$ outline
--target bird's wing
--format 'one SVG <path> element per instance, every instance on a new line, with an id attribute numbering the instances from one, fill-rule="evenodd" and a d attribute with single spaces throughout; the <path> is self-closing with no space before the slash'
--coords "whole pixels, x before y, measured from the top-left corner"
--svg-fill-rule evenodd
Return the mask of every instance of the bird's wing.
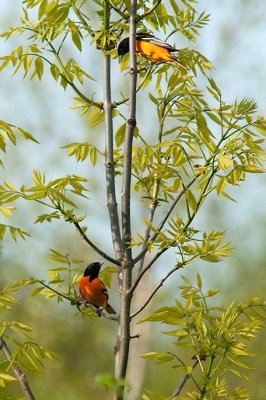
<path id="1" fill-rule="evenodd" d="M 171 52 L 179 51 L 177 49 L 165 42 L 157 38 L 152 35 L 148 34 L 141 34 L 141 33 L 136 35 L 136 39 L 138 40 L 139 39 L 146 42 L 165 48 Z"/>

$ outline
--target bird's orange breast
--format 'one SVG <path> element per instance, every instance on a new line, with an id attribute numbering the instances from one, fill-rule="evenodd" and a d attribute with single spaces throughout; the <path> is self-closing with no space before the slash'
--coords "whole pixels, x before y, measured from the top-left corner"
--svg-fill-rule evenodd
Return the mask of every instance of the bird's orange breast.
<path id="1" fill-rule="evenodd" d="M 80 293 L 84 299 L 93 305 L 97 307 L 106 307 L 108 299 L 108 297 L 104 291 L 105 288 L 103 282 L 98 278 L 93 279 L 90 283 L 88 275 L 87 277 L 82 277 L 79 283 L 79 287 Z"/>
<path id="2" fill-rule="evenodd" d="M 175 60 L 173 56 L 171 54 L 168 49 L 165 48 L 158 45 L 147 42 L 143 40 L 136 40 L 136 50 L 138 54 L 139 52 L 143 56 L 155 62 L 171 61 Z"/>

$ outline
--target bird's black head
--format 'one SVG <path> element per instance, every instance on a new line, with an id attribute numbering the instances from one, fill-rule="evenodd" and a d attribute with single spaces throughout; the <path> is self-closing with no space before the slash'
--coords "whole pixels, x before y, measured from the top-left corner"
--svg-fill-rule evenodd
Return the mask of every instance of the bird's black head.
<path id="1" fill-rule="evenodd" d="M 83 275 L 84 277 L 89 276 L 90 276 L 90 280 L 92 280 L 98 277 L 100 269 L 103 263 L 104 262 L 93 262 L 95 263 L 91 263 L 85 270 L 85 271 Z"/>
<path id="2" fill-rule="evenodd" d="M 129 52 L 129 37 L 125 38 L 119 43 L 118 48 L 118 54 L 120 60 L 125 54 Z M 136 33 L 136 40 L 144 38 L 153 38 L 153 35 L 150 34 L 145 32 L 140 32 Z"/>
<path id="3" fill-rule="evenodd" d="M 129 39 L 128 37 L 124 39 L 119 43 L 118 50 L 118 54 L 119 58 L 120 58 L 124 57 L 122 56 L 129 52 Z"/>

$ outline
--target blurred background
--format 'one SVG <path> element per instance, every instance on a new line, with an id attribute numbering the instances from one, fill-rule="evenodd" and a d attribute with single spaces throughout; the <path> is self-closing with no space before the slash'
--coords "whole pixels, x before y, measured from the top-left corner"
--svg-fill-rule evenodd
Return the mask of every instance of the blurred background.
<path id="1" fill-rule="evenodd" d="M 105 251 L 111 251 L 110 234 L 106 228 L 108 222 L 104 196 L 99 183 L 101 168 L 92 169 L 87 162 L 77 164 L 73 158 L 68 158 L 62 146 L 70 142 L 90 140 L 103 149 L 102 137 L 88 128 L 86 118 L 80 118 L 78 111 L 70 109 L 73 102 L 73 93 L 56 85 L 46 73 L 42 81 L 23 79 L 22 72 L 13 77 L 10 68 L 0 73 L 0 119 L 21 127 L 30 132 L 41 142 L 41 146 L 20 140 L 16 147 L 9 144 L 7 152 L 2 158 L 6 167 L 1 172 L 1 182 L 6 179 L 18 186 L 24 184 L 31 185 L 33 168 L 45 173 L 48 180 L 70 174 L 86 176 L 90 181 L 90 202 L 79 202 L 86 210 L 88 227 L 93 227 L 93 240 L 100 246 L 104 241 Z M 83 320 L 69 304 L 59 304 L 36 297 L 27 302 L 31 293 L 26 290 L 19 296 L 21 301 L 5 318 L 20 321 L 32 326 L 35 340 L 57 353 L 60 359 L 56 364 L 47 362 L 44 377 L 30 376 L 30 381 L 38 399 L 70 400 L 90 398 L 97 400 L 109 397 L 95 382 L 95 375 L 112 372 L 113 348 L 115 337 L 115 325 L 102 318 L 95 321 Z M 221 290 L 219 302 L 226 305 L 234 301 L 244 301 L 251 296 L 265 295 L 266 223 L 266 175 L 249 175 L 246 182 L 231 192 L 237 203 L 215 198 L 201 209 L 201 224 L 207 229 L 226 230 L 226 239 L 235 246 L 232 256 L 217 264 L 200 263 L 181 273 L 193 279 L 199 271 L 207 288 L 217 287 Z M 197 43 L 193 45 L 180 37 L 172 38 L 179 47 L 194 47 L 210 59 L 215 67 L 212 75 L 221 89 L 226 103 L 245 97 L 255 98 L 258 104 L 258 112 L 266 116 L 266 81 L 265 77 L 266 49 L 264 42 L 266 38 L 265 16 L 266 4 L 258 0 L 212 1 L 207 3 L 199 0 L 198 11 L 205 10 L 212 15 L 209 25 L 203 29 Z M 55 266 L 47 257 L 50 248 L 84 259 L 84 265 L 98 258 L 83 242 L 70 224 L 58 221 L 51 224 L 34 224 L 34 218 L 42 211 L 38 205 L 21 202 L 13 220 L 14 225 L 22 226 L 33 235 L 25 241 L 20 240 L 16 243 L 7 236 L 0 250 L 0 285 L 29 276 L 47 280 L 47 269 Z M 145 381 L 145 386 L 169 395 L 178 384 L 178 374 L 173 372 L 166 366 L 159 366 L 159 372 L 162 379 L 158 380 L 158 367 L 152 364 L 137 359 L 138 367 Z M 250 373 L 252 381 L 246 385 L 254 394 L 253 399 L 265 400 L 266 390 L 265 355 L 265 333 L 261 333 L 251 350 L 261 355 L 253 360 L 255 370 Z M 140 351 L 174 351 L 173 340 L 165 340 L 160 333 L 162 327 L 152 326 L 152 334 L 148 327 L 142 334 L 143 340 L 136 344 Z M 22 1 L 0 0 L 0 25 L 2 31 L 19 24 L 22 13 Z M 151 309 L 155 309 L 162 303 L 172 305 L 178 296 L 179 276 L 175 275 L 162 289 Z M 89 46 L 82 55 L 81 63 L 91 72 L 91 65 L 101 65 L 101 53 Z M 123 83 L 117 60 L 112 60 L 114 96 L 118 96 Z M 18 35 L 5 42 L 2 38 L 0 56 L 7 54 L 21 43 Z M 87 88 L 98 99 L 102 97 L 101 67 L 94 76 L 98 80 Z M 154 275 L 154 282 L 147 283 L 152 287 L 160 280 L 159 264 Z M 111 294 L 112 304 L 117 305 L 117 296 L 114 289 Z M 162 261 L 171 264 L 175 256 L 170 254 Z M 69 48 L 69 56 L 80 57 L 78 53 Z M 133 215 L 142 215 L 143 210 L 135 209 Z M 99 201 L 102 206 L 95 209 L 94 200 Z M 131 370 L 137 370 L 134 363 Z"/>

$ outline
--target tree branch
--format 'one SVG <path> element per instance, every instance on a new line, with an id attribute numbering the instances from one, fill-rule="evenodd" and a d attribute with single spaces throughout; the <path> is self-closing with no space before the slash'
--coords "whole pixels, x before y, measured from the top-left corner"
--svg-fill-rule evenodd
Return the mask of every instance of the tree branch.
<path id="1" fill-rule="evenodd" d="M 126 135 L 125 139 L 124 160 L 123 177 L 121 198 L 122 212 L 122 221 L 123 243 L 123 254 L 125 259 L 131 262 L 132 251 L 129 243 L 131 240 L 131 213 L 130 207 L 131 187 L 132 153 L 133 134 L 136 124 L 136 85 L 137 79 L 135 50 L 131 50 L 135 48 L 135 28 L 133 32 L 131 27 L 130 40 L 129 39 L 130 47 L 130 85 L 129 108 L 129 113 L 127 121 Z M 131 16 L 130 20 L 132 21 L 133 17 Z"/>
<path id="2" fill-rule="evenodd" d="M 129 24 L 130 28 L 129 37 L 130 69 L 129 112 L 127 121 L 126 134 L 124 148 L 124 157 L 123 176 L 121 196 L 122 232 L 122 239 L 123 261 L 119 273 L 119 279 L 120 299 L 121 307 L 116 347 L 117 349 L 115 363 L 116 363 L 115 374 L 116 379 L 121 381 L 125 379 L 127 369 L 130 343 L 131 338 L 130 331 L 130 315 L 131 297 L 128 293 L 132 280 L 132 250 L 130 245 L 131 239 L 131 215 L 130 211 L 131 189 L 132 157 L 132 151 L 133 135 L 136 124 L 136 96 L 137 74 L 135 49 L 136 31 L 136 10 L 137 0 L 130 0 L 130 17 Z M 124 400 L 124 384 L 117 388 L 115 396 L 116 400 Z"/>
<path id="3" fill-rule="evenodd" d="M 99 308 L 96 307 L 92 304 L 88 302 L 84 299 L 82 297 L 78 297 L 77 300 L 74 299 L 65 295 L 53 288 L 47 284 L 40 280 L 35 281 L 39 283 L 43 286 L 60 296 L 67 300 L 72 304 L 70 305 L 76 305 L 79 311 L 82 312 L 79 307 L 79 306 L 83 304 L 87 307 L 92 309 L 98 316 L 102 316 L 108 319 L 114 320 L 117 321 L 119 317 L 110 315 L 101 310 L 100 314 L 99 312 Z"/>
<path id="4" fill-rule="evenodd" d="M 69 77 L 62 60 L 61 59 L 58 52 L 53 45 L 48 39 L 46 39 L 46 43 L 47 43 L 51 50 L 51 52 L 54 56 L 58 63 L 64 73 L 60 72 L 59 73 L 61 78 L 68 84 L 69 84 L 79 97 L 83 99 L 87 104 L 92 105 L 96 107 L 101 109 L 103 105 L 99 102 L 96 102 L 90 99 L 83 94 L 73 82 Z M 53 65 L 53 62 L 52 62 L 41 54 L 37 53 L 24 53 L 21 57 L 29 55 L 42 58 L 45 61 L 51 66 Z M 27 27 L 23 27 L 25 31 L 26 30 L 36 33 L 40 34 L 40 32 L 39 32 L 34 29 Z"/>
<path id="5" fill-rule="evenodd" d="M 95 245 L 88 237 L 83 231 L 81 227 L 78 222 L 74 221 L 72 221 L 75 226 L 82 237 L 90 246 L 92 248 L 100 255 L 107 260 L 116 265 L 120 265 L 119 261 L 111 257 Z"/>
<path id="6" fill-rule="evenodd" d="M 137 69 L 137 73 L 139 73 L 144 70 L 146 70 L 146 72 L 144 76 L 136 89 L 136 92 L 137 94 L 145 83 L 148 75 L 152 74 L 154 66 L 153 68 L 152 64 L 151 66 L 145 67 L 141 69 Z M 121 100 L 113 101 L 113 108 L 115 108 L 129 101 L 129 97 L 125 97 L 127 98 L 122 98 Z"/>
<path id="7" fill-rule="evenodd" d="M 61 59 L 53 44 L 46 39 L 47 42 L 58 63 L 62 69 L 62 70 L 64 73 L 64 74 L 60 72 L 60 76 L 69 84 L 79 97 L 83 99 L 86 103 L 94 106 L 98 108 L 102 108 L 102 104 L 94 101 L 85 96 L 78 88 L 69 77 L 68 72 L 67 72 L 62 60 Z"/>
<path id="8" fill-rule="evenodd" d="M 178 397 L 181 391 L 190 377 L 191 375 L 191 373 L 186 373 L 183 379 L 180 384 L 174 392 L 171 397 L 171 398 Z M 199 357 L 197 357 L 193 365 L 192 366 L 192 371 L 194 370 L 199 363 Z"/>
<path id="9" fill-rule="evenodd" d="M 128 292 L 128 293 L 132 295 L 139 283 L 143 276 L 151 267 L 154 263 L 164 252 L 168 250 L 168 248 L 166 247 L 157 252 L 156 254 L 151 261 L 147 264 L 145 268 L 141 270 L 141 271 L 137 276 L 134 282 L 130 288 Z"/>
<path id="10" fill-rule="evenodd" d="M 186 191 L 195 181 L 197 177 L 196 176 L 191 179 L 191 180 L 179 193 L 164 217 L 157 227 L 155 232 L 151 238 L 150 237 L 150 242 L 154 242 L 160 232 L 167 221 L 170 215 L 175 207 Z M 139 260 L 141 260 L 148 250 L 148 244 L 144 245 L 141 251 L 136 257 L 133 261 L 135 265 Z"/>
<path id="11" fill-rule="evenodd" d="M 148 220 L 151 225 L 152 224 L 154 217 L 155 211 L 158 204 L 158 199 L 157 201 L 158 196 L 159 186 L 159 180 L 155 177 L 154 188 L 152 198 L 150 201 L 149 209 L 149 213 Z M 147 225 L 145 232 L 144 239 L 143 249 L 149 241 L 151 230 L 151 229 L 150 225 Z M 146 252 L 143 257 L 142 257 L 140 261 L 140 265 L 138 271 L 138 276 L 142 270 L 144 266 Z"/>
<path id="12" fill-rule="evenodd" d="M 50 290 L 56 294 L 62 297 L 67 300 L 73 304 L 75 304 L 74 300 L 73 299 L 73 298 L 67 296 L 58 291 L 47 284 L 40 280 L 36 280 L 36 282 L 40 283 L 41 285 Z"/>
<path id="13" fill-rule="evenodd" d="M 131 319 L 137 315 L 147 306 L 154 296 L 158 290 L 162 287 L 164 283 L 168 278 L 170 276 L 176 271 L 184 266 L 180 263 L 177 263 L 174 268 L 171 269 L 168 273 L 159 283 L 155 288 L 151 294 L 148 298 L 146 302 L 135 312 L 130 316 Z"/>
<path id="14" fill-rule="evenodd" d="M 113 246 L 117 261 L 122 259 L 122 243 L 116 197 L 115 174 L 113 151 L 113 130 L 112 111 L 111 88 L 111 78 L 110 55 L 104 54 L 103 76 L 104 94 L 105 129 L 105 167 L 106 177 L 107 199 L 107 205 L 109 213 Z M 104 12 L 104 26 L 106 32 L 109 28 L 109 5 L 105 1 Z M 105 50 L 109 50 L 106 47 Z"/>
<path id="15" fill-rule="evenodd" d="M 109 0 L 107 0 L 108 2 L 111 6 L 113 10 L 119 14 L 122 18 L 126 20 L 128 19 L 128 15 L 122 12 L 119 8 L 114 5 L 113 1 Z"/>
<path id="16" fill-rule="evenodd" d="M 33 394 L 26 377 L 24 373 L 18 365 L 12 367 L 19 383 L 27 399 L 31 400 L 35 400 L 35 396 Z M 12 356 L 8 346 L 2 337 L 0 339 L 0 349 L 3 353 L 7 360 L 11 363 L 13 363 Z"/>
<path id="17" fill-rule="evenodd" d="M 155 3 L 153 7 L 152 7 L 147 11 L 140 16 L 138 20 L 140 20 L 144 19 L 155 10 L 162 1 L 163 0 L 157 0 L 157 2 Z"/>
<path id="18" fill-rule="evenodd" d="M 168 250 L 168 247 L 162 249 L 156 253 L 156 254 L 153 258 L 147 265 L 144 269 L 140 271 L 135 280 L 129 291 L 130 294 L 133 294 L 140 281 L 143 276 L 147 271 L 162 254 L 167 250 Z M 197 203 L 197 208 L 193 213 L 193 214 L 188 217 L 188 220 L 184 228 L 186 230 L 193 220 L 200 205 L 213 176 L 214 172 L 210 175 L 210 176 L 201 194 L 200 198 Z M 168 212 L 168 218 L 172 209 L 174 204 L 176 205 L 177 203 L 186 191 L 194 182 L 196 178 L 195 176 L 186 187 L 185 185 L 175 200 L 172 205 Z M 163 226 L 166 221 L 164 217 L 164 220 L 162 220 L 161 224 L 159 224 L 157 229 L 155 233 L 150 240 L 151 243 L 155 240 Z M 148 243 L 145 247 L 145 244 L 142 252 L 144 252 L 146 246 L 148 250 Z M 143 256 L 144 257 L 146 251 Z M 138 257 L 136 257 L 135 261 Z"/>
<path id="19" fill-rule="evenodd" d="M 150 206 L 150 210 L 148 220 L 151 224 L 153 220 L 156 207 L 155 203 Z M 144 251 L 144 246 L 146 246 L 146 244 L 149 240 L 150 236 L 150 232 L 151 230 L 150 226 L 147 226 L 145 232 L 144 238 L 145 244 L 143 245 L 143 249 Z M 144 264 L 145 260 L 145 254 L 144 254 L 140 261 L 140 265 L 138 271 L 138 276 L 140 273 L 143 269 Z"/>

